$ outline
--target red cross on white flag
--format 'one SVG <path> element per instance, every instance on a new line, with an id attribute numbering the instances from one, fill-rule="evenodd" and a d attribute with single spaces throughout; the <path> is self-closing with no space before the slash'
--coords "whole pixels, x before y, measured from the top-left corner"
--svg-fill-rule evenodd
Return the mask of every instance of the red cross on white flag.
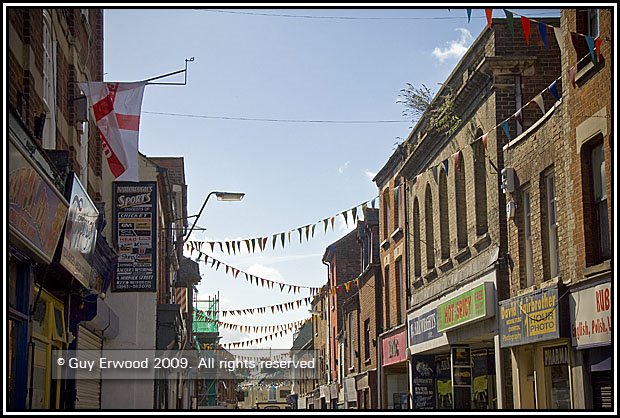
<path id="1" fill-rule="evenodd" d="M 142 100 L 146 82 L 125 83 L 91 82 L 81 82 L 80 87 L 85 93 L 94 111 L 97 126 L 102 142 L 103 151 L 107 159 L 110 169 L 116 180 L 131 181 L 139 181 L 138 170 L 138 135 Z"/>

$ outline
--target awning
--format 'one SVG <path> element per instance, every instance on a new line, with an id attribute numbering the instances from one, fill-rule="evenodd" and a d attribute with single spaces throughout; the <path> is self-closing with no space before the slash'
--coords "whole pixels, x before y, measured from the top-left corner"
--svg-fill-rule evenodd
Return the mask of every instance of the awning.
<path id="1" fill-rule="evenodd" d="M 118 335 L 119 329 L 119 318 L 104 300 L 97 298 L 97 312 L 95 316 L 92 320 L 84 322 L 83 325 L 94 332 L 101 335 L 105 339 L 113 339 Z"/>

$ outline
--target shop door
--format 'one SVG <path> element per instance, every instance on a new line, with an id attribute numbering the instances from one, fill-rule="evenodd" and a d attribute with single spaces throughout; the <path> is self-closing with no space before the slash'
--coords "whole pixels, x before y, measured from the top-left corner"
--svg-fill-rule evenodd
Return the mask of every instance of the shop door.
<path id="1" fill-rule="evenodd" d="M 89 409 L 91 410 L 100 409 L 101 379 L 101 372 L 99 371 L 99 379 L 85 379 L 80 377 L 79 370 L 76 379 L 76 400 L 75 405 L 76 409 Z M 78 337 L 77 348 L 80 353 L 80 359 L 98 362 L 101 357 L 102 343 L 102 339 L 84 327 L 80 325 L 78 331 Z M 88 355 L 81 350 L 89 350 Z"/>
<path id="2" fill-rule="evenodd" d="M 591 376 L 593 395 L 593 404 L 595 410 L 612 410 L 612 376 L 611 371 L 605 371 L 603 372 L 593 372 Z"/>

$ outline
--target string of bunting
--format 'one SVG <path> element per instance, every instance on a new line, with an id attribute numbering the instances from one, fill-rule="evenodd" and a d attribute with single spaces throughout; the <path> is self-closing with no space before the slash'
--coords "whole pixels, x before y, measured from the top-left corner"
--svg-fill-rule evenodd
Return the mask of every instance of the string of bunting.
<path id="1" fill-rule="evenodd" d="M 514 37 L 514 16 L 519 17 L 523 28 L 526 43 L 529 45 L 530 40 L 531 26 L 532 22 L 536 24 L 544 47 L 548 48 L 548 28 L 552 30 L 561 49 L 564 50 L 564 40 L 565 30 L 531 18 L 509 10 L 503 9 L 510 32 Z M 596 49 L 600 51 L 600 45 L 603 40 L 612 41 L 607 37 L 599 37 L 595 38 L 589 35 L 570 31 L 571 40 L 576 50 L 580 42 L 585 42 L 588 48 L 592 51 Z M 486 8 L 485 12 L 487 19 L 487 26 L 492 29 L 492 22 L 493 8 Z M 470 22 L 472 9 L 466 9 L 468 18 L 468 23 Z"/>
<path id="2" fill-rule="evenodd" d="M 306 307 L 312 302 L 312 295 L 304 298 L 288 302 L 272 305 L 260 307 L 247 308 L 231 310 L 222 310 L 218 311 L 204 310 L 200 311 L 202 315 L 211 318 L 219 312 L 225 318 L 227 315 L 234 316 L 253 315 L 266 313 L 269 308 L 272 313 L 286 311 L 300 308 L 303 303 Z"/>
<path id="3" fill-rule="evenodd" d="M 286 329 L 264 336 L 260 337 L 250 340 L 234 342 L 226 343 L 222 343 L 220 344 L 222 348 L 241 348 L 253 345 L 262 343 L 263 341 L 267 342 L 273 340 L 273 338 L 278 338 L 285 334 L 288 334 L 291 330 Z"/>
<path id="4" fill-rule="evenodd" d="M 191 253 L 195 250 L 201 250 L 204 244 L 209 245 L 212 253 L 218 248 L 220 252 L 226 252 L 233 255 L 240 254 L 242 250 L 242 243 L 245 243 L 245 250 L 249 253 L 253 253 L 258 250 L 262 252 L 268 247 L 269 238 L 271 235 L 271 243 L 273 251 L 279 244 L 283 249 L 286 244 L 290 244 L 293 234 L 298 233 L 300 243 L 302 243 L 304 235 L 307 243 L 310 238 L 314 238 L 317 225 L 322 226 L 326 235 L 329 224 L 331 223 L 331 229 L 335 230 L 335 218 L 342 215 L 347 226 L 350 218 L 355 225 L 359 218 L 357 214 L 361 213 L 364 217 L 366 209 L 369 205 L 374 209 L 376 200 L 378 196 L 337 214 L 326 218 L 313 224 L 309 224 L 283 232 L 276 233 L 261 237 L 235 240 L 215 241 L 199 241 L 191 240 L 186 243 L 186 247 Z"/>
<path id="5" fill-rule="evenodd" d="M 206 322 L 217 323 L 219 327 L 228 330 L 235 330 L 241 332 L 251 332 L 255 333 L 274 332 L 299 328 L 305 324 L 309 319 L 300 320 L 282 324 L 270 325 L 251 325 L 235 324 L 221 321 L 208 317 L 203 313 L 199 311 L 197 314 L 197 320 Z"/>
<path id="6" fill-rule="evenodd" d="M 538 94 L 519 109 L 513 114 L 479 137 L 476 137 L 465 146 L 471 146 L 478 141 L 482 141 L 484 151 L 487 155 L 488 148 L 489 134 L 500 127 L 509 143 L 512 139 L 510 132 L 509 121 L 514 117 L 521 125 L 523 121 L 523 110 L 533 103 L 536 104 L 542 113 L 541 118 L 546 114 L 544 103 L 543 94 L 548 91 L 557 102 L 563 97 L 558 89 L 557 82 L 561 80 L 561 75 Z M 432 166 L 424 171 L 420 172 L 415 178 L 414 183 L 415 188 L 420 183 L 424 174 L 432 172 L 433 178 L 437 181 L 437 172 L 443 168 L 445 175 L 448 176 L 450 161 L 452 158 L 454 167 L 457 171 L 460 169 L 461 153 L 463 147 L 459 146 L 455 153 L 438 164 Z M 585 55 L 572 66 L 568 70 L 568 77 L 571 85 L 574 89 L 576 85 L 575 77 L 578 65 L 589 56 Z M 498 135 L 498 141 L 500 140 Z"/>
<path id="7" fill-rule="evenodd" d="M 234 278 L 238 278 L 239 274 L 242 273 L 245 279 L 252 284 L 273 289 L 277 285 L 282 293 L 286 287 L 289 294 L 292 290 L 295 293 L 300 293 L 302 289 L 309 289 L 312 295 L 319 295 L 327 292 L 331 292 L 331 294 L 340 293 L 344 291 L 349 292 L 350 288 L 354 283 L 359 289 L 359 278 L 353 279 L 336 286 L 332 287 L 325 285 L 321 287 L 317 287 L 302 285 L 295 285 L 281 282 L 253 275 L 214 258 L 201 251 L 195 250 L 199 252 L 199 256 L 195 261 L 199 263 L 204 256 L 204 263 L 217 271 L 222 264 L 225 268 L 225 273 L 230 275 Z M 274 309 L 272 306 L 272 313 Z M 209 258 L 211 261 L 209 264 Z"/>

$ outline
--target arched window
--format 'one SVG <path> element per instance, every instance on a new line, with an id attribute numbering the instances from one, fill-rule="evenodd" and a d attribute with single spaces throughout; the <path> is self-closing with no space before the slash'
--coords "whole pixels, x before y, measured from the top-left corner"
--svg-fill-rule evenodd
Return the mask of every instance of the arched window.
<path id="1" fill-rule="evenodd" d="M 434 268 L 435 264 L 434 243 L 433 217 L 432 194 L 430 184 L 427 184 L 425 194 L 425 228 L 426 250 L 426 254 L 427 268 L 430 269 Z"/>
<path id="2" fill-rule="evenodd" d="M 448 259 L 450 256 L 450 242 L 449 223 L 448 206 L 447 183 L 447 175 L 441 168 L 438 176 L 439 190 L 440 233 L 441 245 L 441 255 L 442 259 Z"/>
<path id="3" fill-rule="evenodd" d="M 466 199 L 465 166 L 463 159 L 463 154 L 459 151 L 459 162 L 458 169 L 456 166 L 454 171 L 455 177 L 455 194 L 457 229 L 457 243 L 459 250 L 468 246 L 467 228 L 467 206 Z"/>
<path id="4" fill-rule="evenodd" d="M 413 245 L 414 267 L 414 273 L 415 277 L 421 277 L 421 265 L 420 230 L 420 215 L 419 202 L 417 196 L 414 200 L 413 219 Z"/>
<path id="5" fill-rule="evenodd" d="M 474 143 L 472 147 L 474 154 L 474 182 L 475 196 L 476 232 L 478 236 L 482 235 L 488 231 L 487 210 L 487 198 L 486 175 L 486 162 L 484 146 L 481 140 L 479 140 Z M 476 137 L 480 137 L 484 134 L 481 129 L 477 130 Z"/>

